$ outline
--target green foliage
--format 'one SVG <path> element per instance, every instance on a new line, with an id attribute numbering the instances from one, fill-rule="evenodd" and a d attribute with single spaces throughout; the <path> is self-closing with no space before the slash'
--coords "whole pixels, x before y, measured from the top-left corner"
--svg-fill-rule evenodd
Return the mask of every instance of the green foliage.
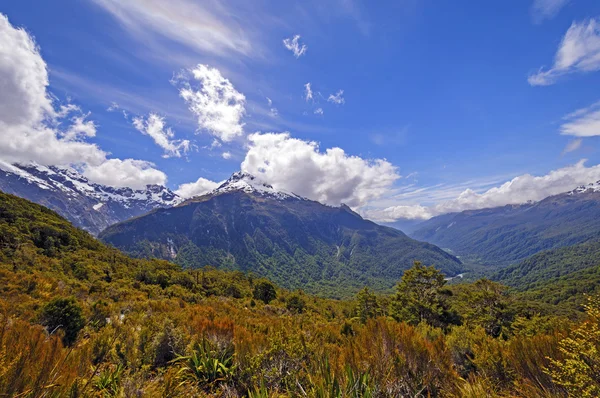
<path id="1" fill-rule="evenodd" d="M 397 287 L 397 293 L 391 305 L 391 314 L 394 319 L 414 325 L 424 322 L 430 325 L 438 327 L 446 326 L 454 321 L 454 315 L 450 310 L 448 299 L 451 292 L 444 288 L 445 282 L 443 274 L 432 266 L 428 267 L 423 265 L 419 262 L 415 262 L 413 267 L 406 271 Z"/>
<path id="2" fill-rule="evenodd" d="M 254 299 L 263 301 L 263 303 L 268 304 L 272 301 L 277 298 L 277 294 L 275 288 L 273 284 L 267 281 L 261 281 L 256 284 L 253 291 L 253 295 Z"/>
<path id="3" fill-rule="evenodd" d="M 548 372 L 559 386 L 563 386 L 571 396 L 586 398 L 596 397 L 600 396 L 600 296 L 590 298 L 586 307 L 589 319 L 578 328 L 571 335 L 560 342 L 560 350 L 564 357 L 559 359 L 553 359 Z"/>
<path id="4" fill-rule="evenodd" d="M 300 314 L 304 312 L 306 307 L 306 303 L 304 299 L 300 296 L 297 294 L 293 295 L 287 299 L 286 304 L 286 308 L 293 313 Z"/>
<path id="5" fill-rule="evenodd" d="M 356 315 L 364 325 L 368 319 L 373 318 L 381 314 L 381 310 L 376 296 L 366 287 L 357 293 L 356 300 L 356 304 L 355 311 Z"/>
<path id="6" fill-rule="evenodd" d="M 506 290 L 504 286 L 486 279 L 481 279 L 472 284 L 468 284 L 458 285 L 456 289 L 458 297 L 457 304 L 457 311 L 462 315 L 463 322 L 473 327 L 482 327 L 490 335 L 497 338 L 509 325 L 512 318 L 507 297 Z"/>
<path id="7" fill-rule="evenodd" d="M 180 366 L 179 377 L 183 382 L 192 382 L 209 390 L 214 389 L 216 384 L 221 383 L 225 383 L 233 377 L 235 369 L 234 358 L 234 349 L 232 345 L 228 345 L 224 347 L 218 347 L 208 341 L 208 339 L 202 339 L 201 343 L 196 344 L 190 355 L 177 357 L 173 362 Z"/>
<path id="8" fill-rule="evenodd" d="M 49 333 L 54 333 L 59 329 L 64 332 L 63 342 L 67 345 L 74 343 L 80 330 L 85 326 L 85 320 L 82 313 L 82 308 L 74 298 L 56 298 L 45 305 L 42 310 L 40 316 L 40 323 L 46 327 Z"/>

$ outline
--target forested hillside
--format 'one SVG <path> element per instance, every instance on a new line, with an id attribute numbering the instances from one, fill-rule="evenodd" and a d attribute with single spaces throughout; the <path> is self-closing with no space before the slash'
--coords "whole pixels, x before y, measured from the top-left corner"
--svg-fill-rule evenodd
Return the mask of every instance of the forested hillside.
<path id="1" fill-rule="evenodd" d="M 110 227 L 99 236 L 102 240 L 136 257 L 169 259 L 187 268 L 195 268 L 211 265 L 224 269 L 252 272 L 270 279 L 287 288 L 301 288 L 308 292 L 336 298 L 347 297 L 366 285 L 381 291 L 391 291 L 395 283 L 415 260 L 438 267 L 447 275 L 454 276 L 463 270 L 461 261 L 432 244 L 417 241 L 390 227 L 384 227 L 364 219 L 347 206 L 333 207 L 283 192 L 279 192 L 248 174 L 235 173 L 227 182 L 209 194 L 195 198 L 173 208 L 161 209 Z"/>
<path id="2" fill-rule="evenodd" d="M 379 296 L 364 288 L 350 301 L 324 300 L 298 291 L 281 290 L 268 281 L 238 272 L 223 272 L 208 268 L 186 271 L 166 261 L 130 259 L 114 249 L 108 248 L 45 208 L 9 195 L 0 194 L 1 251 L 0 256 L 0 391 L 7 396 L 93 396 L 116 397 L 130 396 L 309 397 L 388 397 L 411 396 L 456 397 L 506 396 L 537 397 L 581 396 L 581 384 L 575 384 L 571 366 L 582 366 L 576 378 L 592 394 L 600 393 L 598 375 L 586 369 L 589 360 L 600 360 L 585 344 L 600 344 L 588 331 L 599 320 L 598 303 L 591 301 L 589 321 L 577 327 L 576 321 L 554 315 L 553 306 L 515 300 L 502 285 L 487 280 L 447 287 L 443 275 L 437 269 L 417 264 L 403 275 L 393 296 Z M 583 363 L 579 353 L 590 354 Z"/>
<path id="3" fill-rule="evenodd" d="M 578 244 L 600 236 L 600 191 L 584 188 L 550 197 L 538 202 L 519 205 L 513 205 L 441 215 L 423 223 L 410 236 L 416 239 L 426 241 L 451 250 L 465 262 L 469 262 L 486 265 L 509 265 L 525 259 L 541 251 Z"/>

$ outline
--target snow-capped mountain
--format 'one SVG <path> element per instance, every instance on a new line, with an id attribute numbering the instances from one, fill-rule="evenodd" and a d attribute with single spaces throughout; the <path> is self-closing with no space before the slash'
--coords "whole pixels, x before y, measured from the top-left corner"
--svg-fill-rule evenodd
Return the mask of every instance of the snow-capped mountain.
<path id="1" fill-rule="evenodd" d="M 464 268 L 458 259 L 435 246 L 411 239 L 398 230 L 378 225 L 361 217 L 347 206 L 330 206 L 289 193 L 280 191 L 253 175 L 238 171 L 213 191 L 190 199 L 172 208 L 160 209 L 109 227 L 100 234 L 100 239 L 134 256 L 163 258 L 176 262 L 187 268 L 196 268 L 208 265 L 252 272 L 260 276 L 268 277 L 287 288 L 299 288 L 317 293 L 326 287 L 332 296 L 355 292 L 367 282 L 385 289 L 391 288 L 416 259 L 426 264 L 433 264 L 450 276 L 463 272 Z"/>
<path id="2" fill-rule="evenodd" d="M 162 208 L 174 206 L 182 201 L 180 197 L 166 187 L 159 185 L 148 185 L 146 189 L 136 190 L 129 188 L 119 188 L 93 183 L 73 168 L 61 168 L 54 166 L 44 166 L 36 164 L 10 164 L 0 163 L 0 188 L 3 192 L 16 195 L 45 206 L 55 211 L 70 221 L 75 225 L 96 235 L 108 226 L 148 212 L 156 208 Z"/>
<path id="3" fill-rule="evenodd" d="M 239 171 L 238 171 L 216 189 L 209 193 L 211 195 L 218 195 L 235 191 L 240 191 L 257 194 L 263 196 L 268 196 L 280 199 L 303 199 L 303 198 L 295 194 L 275 189 L 270 185 L 251 174 Z"/>

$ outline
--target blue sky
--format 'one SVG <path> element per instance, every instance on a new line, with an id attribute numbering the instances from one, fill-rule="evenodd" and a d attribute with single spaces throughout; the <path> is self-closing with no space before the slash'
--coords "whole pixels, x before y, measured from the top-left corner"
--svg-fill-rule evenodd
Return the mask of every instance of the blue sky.
<path id="1" fill-rule="evenodd" d="M 474 1 L 378 1 L 338 0 L 316 1 L 221 1 L 178 0 L 169 2 L 133 0 L 125 5 L 115 0 L 4 1 L 0 10 L 9 20 L 9 29 L 24 28 L 39 46 L 39 55 L 46 64 L 53 107 L 75 104 L 86 121 L 93 121 L 95 133 L 77 138 L 110 153 L 106 159 L 133 159 L 151 162 L 167 179 L 155 173 L 141 182 L 165 182 L 171 189 L 205 178 L 186 192 L 197 193 L 242 168 L 258 174 L 275 185 L 330 204 L 349 203 L 367 216 L 386 222 L 399 218 L 425 218 L 444 212 L 539 199 L 600 178 L 597 103 L 600 99 L 600 2 L 590 0 Z M 190 111 L 190 105 L 211 107 L 182 97 L 183 89 L 197 94 L 207 82 L 207 72 L 228 81 L 227 91 L 244 96 L 230 120 L 210 120 L 225 127 L 238 126 L 241 130 L 231 138 L 197 120 L 206 110 Z M 91 179 L 119 185 L 101 159 L 86 173 Z M 153 119 L 163 122 L 157 129 L 175 150 L 166 151 L 145 130 Z M 15 156 L 6 149 L 0 153 L 8 161 L 43 161 L 47 158 Z M 285 47 L 298 34 L 296 54 Z M 193 78 L 198 65 L 205 65 L 203 79 Z M 305 84 L 310 83 L 313 98 L 307 100 Z M 75 116 L 67 116 L 61 126 L 72 123 Z"/>

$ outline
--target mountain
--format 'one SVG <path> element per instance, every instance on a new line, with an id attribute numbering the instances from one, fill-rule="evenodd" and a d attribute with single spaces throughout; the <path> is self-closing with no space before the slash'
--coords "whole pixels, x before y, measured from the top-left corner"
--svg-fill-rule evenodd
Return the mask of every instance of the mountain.
<path id="1" fill-rule="evenodd" d="M 144 214 L 158 207 L 170 207 L 182 201 L 180 197 L 162 185 L 148 185 L 144 190 L 134 190 L 130 188 L 117 188 L 93 183 L 74 169 L 32 164 L 27 165 L 17 164 L 10 165 L 2 164 L 0 170 L 0 190 L 29 200 L 47 207 L 55 211 L 70 221 L 76 226 L 96 235 L 108 226 L 130 218 Z"/>
<path id="2" fill-rule="evenodd" d="M 410 237 L 426 241 L 450 250 L 465 261 L 488 265 L 506 265 L 520 261 L 541 251 L 577 244 L 600 236 L 600 181 L 576 189 L 569 192 L 549 197 L 539 202 L 460 212 L 435 217 L 423 223 Z"/>
<path id="3" fill-rule="evenodd" d="M 146 215 L 111 226 L 99 235 L 102 240 L 136 256 L 170 259 L 186 267 L 201 267 L 209 264 L 223 268 L 249 271 L 270 278 L 284 287 L 304 289 L 313 292 L 325 292 L 330 296 L 342 296 L 367 284 L 380 290 L 392 288 L 403 273 L 416 260 L 435 265 L 449 275 L 454 275 L 462 270 L 461 261 L 431 244 L 413 240 L 400 231 L 365 220 L 346 206 L 332 207 L 286 192 L 278 191 L 251 175 L 238 172 L 211 193 L 194 198 L 170 209 L 158 209 Z"/>

